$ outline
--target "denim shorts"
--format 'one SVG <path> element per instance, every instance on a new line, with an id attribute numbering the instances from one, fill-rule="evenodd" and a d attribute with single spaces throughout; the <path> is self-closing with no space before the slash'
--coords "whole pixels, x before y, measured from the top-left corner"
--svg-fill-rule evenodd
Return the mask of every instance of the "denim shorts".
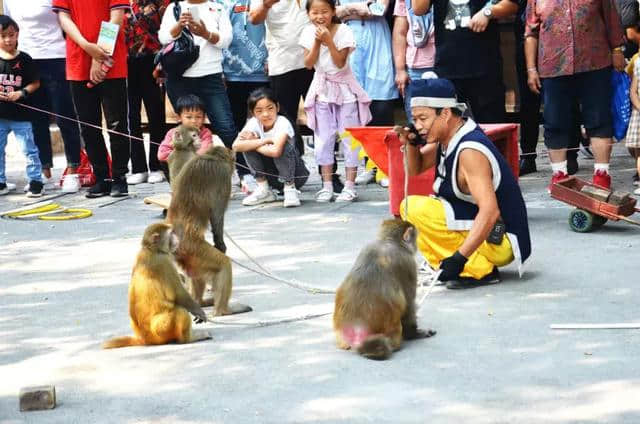
<path id="1" fill-rule="evenodd" d="M 547 147 L 553 149 L 566 149 L 573 134 L 574 112 L 574 105 L 579 102 L 583 124 L 586 129 L 588 137 L 610 138 L 613 134 L 612 127 L 612 118 L 610 106 L 612 98 L 611 79 L 612 67 L 564 76 L 542 79 L 542 93 L 544 105 L 544 140 Z"/>

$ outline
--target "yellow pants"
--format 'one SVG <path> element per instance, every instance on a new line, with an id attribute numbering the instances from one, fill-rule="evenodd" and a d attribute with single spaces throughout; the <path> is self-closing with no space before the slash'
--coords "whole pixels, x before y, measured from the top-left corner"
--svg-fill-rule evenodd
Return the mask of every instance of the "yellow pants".
<path id="1" fill-rule="evenodd" d="M 417 246 L 420 251 L 432 267 L 439 267 L 442 260 L 450 256 L 458 250 L 468 236 L 468 231 L 455 231 L 447 228 L 444 207 L 438 198 L 423 196 L 409 196 L 408 201 L 409 216 L 407 220 L 417 228 L 418 232 Z M 500 245 L 483 242 L 477 250 L 469 257 L 461 276 L 479 279 L 490 273 L 495 266 L 503 266 L 512 262 L 514 258 L 510 241 L 505 235 Z M 400 206 L 400 214 L 405 220 L 405 201 L 403 200 Z"/>

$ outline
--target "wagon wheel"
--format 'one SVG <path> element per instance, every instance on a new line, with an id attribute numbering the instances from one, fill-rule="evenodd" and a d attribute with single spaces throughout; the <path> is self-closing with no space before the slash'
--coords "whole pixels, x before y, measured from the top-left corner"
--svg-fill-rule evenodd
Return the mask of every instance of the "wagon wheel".
<path id="1" fill-rule="evenodd" d="M 569 219 L 569 225 L 572 230 L 576 232 L 583 233 L 589 232 L 593 229 L 594 223 L 594 215 L 589 212 L 577 208 L 570 212 Z"/>
<path id="2" fill-rule="evenodd" d="M 602 227 L 608 220 L 608 219 L 599 215 L 594 215 L 593 218 L 593 227 L 595 228 L 593 229 Z"/>

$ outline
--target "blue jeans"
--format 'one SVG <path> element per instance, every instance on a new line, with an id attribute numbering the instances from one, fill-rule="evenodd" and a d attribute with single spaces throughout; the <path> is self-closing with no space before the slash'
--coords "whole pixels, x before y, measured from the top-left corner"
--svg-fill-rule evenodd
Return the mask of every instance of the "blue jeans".
<path id="1" fill-rule="evenodd" d="M 0 183 L 6 183 L 5 168 L 5 150 L 9 132 L 13 131 L 15 137 L 21 148 L 21 149 L 27 160 L 26 172 L 29 181 L 42 181 L 41 173 L 42 171 L 41 163 L 38 154 L 38 149 L 34 141 L 31 122 L 26 121 L 13 121 L 0 119 Z"/>
<path id="2" fill-rule="evenodd" d="M 407 72 L 410 80 L 415 81 L 421 79 L 423 73 L 426 72 L 431 71 L 434 69 L 431 67 L 427 68 L 407 68 Z M 412 124 L 412 117 L 410 103 L 410 96 L 408 93 L 407 88 L 405 88 L 404 104 L 405 110 L 407 117 L 408 122 Z"/>
<path id="3" fill-rule="evenodd" d="M 175 111 L 177 100 L 181 97 L 189 94 L 198 95 L 205 105 L 207 116 L 212 126 L 213 132 L 220 137 L 225 145 L 230 149 L 237 135 L 230 104 L 226 89 L 222 79 L 222 73 L 218 73 L 197 77 L 179 77 L 167 79 L 167 93 Z"/>
<path id="4" fill-rule="evenodd" d="M 39 70 L 41 85 L 30 100 L 33 106 L 44 110 L 51 111 L 55 113 L 76 120 L 76 115 L 71 97 L 69 84 L 65 77 L 65 59 L 40 59 L 34 61 Z M 32 122 L 34 139 L 39 151 L 40 160 L 43 168 L 53 168 L 51 141 L 49 126 L 50 122 L 50 115 L 40 112 L 34 111 Z M 65 154 L 68 167 L 77 167 L 80 163 L 80 153 L 81 143 L 78 123 L 64 118 L 56 117 L 56 122 L 60 130 L 64 145 Z"/>

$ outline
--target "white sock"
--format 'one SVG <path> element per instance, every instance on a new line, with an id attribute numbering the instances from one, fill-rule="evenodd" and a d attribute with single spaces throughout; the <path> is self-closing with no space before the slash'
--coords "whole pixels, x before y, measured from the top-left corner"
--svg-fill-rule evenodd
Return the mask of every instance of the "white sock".
<path id="1" fill-rule="evenodd" d="M 264 191 L 268 191 L 269 187 L 268 181 L 266 180 L 262 180 L 264 181 L 257 181 L 257 184 L 260 189 Z"/>
<path id="2" fill-rule="evenodd" d="M 355 182 L 351 181 L 345 181 L 345 188 L 352 190 L 356 189 L 355 188 Z"/>
<path id="3" fill-rule="evenodd" d="M 551 165 L 553 174 L 560 172 L 567 174 L 567 162 L 565 159 L 565 161 L 553 163 L 552 161 Z"/>
<path id="4" fill-rule="evenodd" d="M 609 171 L 609 163 L 594 163 L 594 173 L 598 171 L 603 171 L 607 173 L 608 175 Z"/>
<path id="5" fill-rule="evenodd" d="M 330 190 L 328 191 L 333 191 L 333 185 L 332 181 L 324 181 L 323 184 L 323 189 Z"/>

